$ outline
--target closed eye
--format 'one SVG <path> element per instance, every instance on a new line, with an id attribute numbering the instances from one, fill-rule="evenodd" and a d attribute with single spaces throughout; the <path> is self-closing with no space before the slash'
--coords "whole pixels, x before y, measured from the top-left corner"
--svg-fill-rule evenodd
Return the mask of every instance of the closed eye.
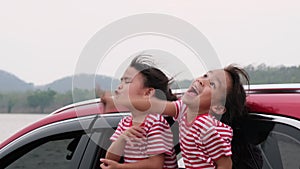
<path id="1" fill-rule="evenodd" d="M 125 78 L 121 78 L 121 82 L 124 82 L 125 84 L 132 83 L 132 79 L 127 77 L 123 77 Z"/>
<path id="2" fill-rule="evenodd" d="M 132 83 L 132 80 L 124 80 L 124 81 L 126 84 L 131 83 Z"/>
<path id="3" fill-rule="evenodd" d="M 214 88 L 216 87 L 216 84 L 214 82 L 210 82 L 210 86 Z"/>

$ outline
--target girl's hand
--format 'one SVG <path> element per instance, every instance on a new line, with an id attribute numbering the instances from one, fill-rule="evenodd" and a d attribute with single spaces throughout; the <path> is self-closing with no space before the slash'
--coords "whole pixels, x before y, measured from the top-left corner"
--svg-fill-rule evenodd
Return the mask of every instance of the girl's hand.
<path id="1" fill-rule="evenodd" d="M 138 140 L 138 141 L 144 138 L 146 136 L 144 135 L 145 131 L 141 128 L 136 126 L 132 126 L 132 127 L 128 129 L 121 135 L 120 136 L 119 138 L 122 139 L 127 142 L 132 146 L 134 146 L 132 142 L 132 140 Z"/>
<path id="2" fill-rule="evenodd" d="M 112 160 L 106 159 L 100 159 L 100 162 L 102 162 L 102 164 L 100 164 L 100 167 L 103 169 L 119 169 L 120 168 L 119 165 L 121 165 L 117 162 Z"/>
<path id="3" fill-rule="evenodd" d="M 109 92 L 106 91 L 101 89 L 102 88 L 98 85 L 96 85 L 96 90 L 95 88 L 96 94 L 101 100 L 104 104 L 105 104 L 110 96 L 109 97 Z"/>
<path id="4" fill-rule="evenodd" d="M 111 112 L 116 111 L 116 107 L 113 100 L 113 96 L 109 91 L 105 91 L 100 88 L 98 84 L 96 87 L 96 94 L 101 100 L 101 101 L 104 105 L 104 113 L 107 113 Z"/>

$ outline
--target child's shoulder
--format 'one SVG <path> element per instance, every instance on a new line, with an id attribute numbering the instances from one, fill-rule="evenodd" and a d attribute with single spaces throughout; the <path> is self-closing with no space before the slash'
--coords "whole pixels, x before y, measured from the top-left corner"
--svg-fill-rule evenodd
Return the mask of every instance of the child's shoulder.
<path id="1" fill-rule="evenodd" d="M 197 124 L 195 125 L 201 128 L 210 126 L 214 125 L 214 121 L 209 114 L 201 114 L 200 116 L 199 114 L 193 122 L 193 123 Z"/>
<path id="2" fill-rule="evenodd" d="M 181 99 L 177 99 L 179 100 L 172 101 L 175 105 L 180 107 L 184 105 L 183 101 Z"/>
<path id="3" fill-rule="evenodd" d="M 130 116 L 126 116 L 121 119 L 120 123 L 124 123 L 122 124 L 126 123 L 124 124 L 131 123 L 132 119 L 132 118 L 131 114 Z"/>
<path id="4" fill-rule="evenodd" d="M 215 127 L 219 125 L 219 121 L 216 119 L 215 118 L 215 117 L 207 113 L 208 114 L 203 114 L 198 116 L 194 122 L 195 124 L 196 122 L 196 125 L 202 128 L 206 128 Z"/>
<path id="5" fill-rule="evenodd" d="M 168 125 L 168 123 L 164 116 L 159 114 L 148 114 L 147 119 L 144 121 L 148 121 L 146 122 L 151 125 L 155 125 L 159 124 Z"/>
<path id="6" fill-rule="evenodd" d="M 164 121 L 164 119 L 163 115 L 159 114 L 148 114 L 147 118 L 154 121 Z"/>
<path id="7" fill-rule="evenodd" d="M 215 118 L 217 117 L 214 116 L 209 114 L 205 114 L 207 115 L 204 115 L 199 118 L 195 121 L 199 127 L 201 127 L 203 129 L 210 130 L 212 128 L 221 128 L 229 130 L 232 130 L 230 126 L 222 122 Z"/>

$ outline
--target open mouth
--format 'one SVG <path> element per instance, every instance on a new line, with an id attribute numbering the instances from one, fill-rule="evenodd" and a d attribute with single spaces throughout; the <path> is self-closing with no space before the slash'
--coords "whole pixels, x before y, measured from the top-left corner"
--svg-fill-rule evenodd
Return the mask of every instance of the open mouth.
<path id="1" fill-rule="evenodd" d="M 187 91 L 190 95 L 195 96 L 199 95 L 199 91 L 193 86 Z"/>

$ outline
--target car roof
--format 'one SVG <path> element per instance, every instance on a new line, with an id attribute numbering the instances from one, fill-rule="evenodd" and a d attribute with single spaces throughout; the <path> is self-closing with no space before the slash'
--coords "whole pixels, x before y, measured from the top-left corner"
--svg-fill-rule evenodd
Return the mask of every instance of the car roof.
<path id="1" fill-rule="evenodd" d="M 251 112 L 271 114 L 274 114 L 282 116 L 286 116 L 291 117 L 296 119 L 300 119 L 300 114 L 299 110 L 300 104 L 300 84 L 270 84 L 266 85 L 251 85 L 250 88 L 245 87 L 247 90 L 248 95 L 247 100 L 247 104 Z"/>
<path id="2" fill-rule="evenodd" d="M 48 115 L 40 120 L 33 123 L 20 130 L 4 141 L 0 144 L 0 149 L 14 140 L 19 137 L 25 134 L 42 126 L 61 121 L 80 117 L 87 116 L 91 116 L 95 115 L 102 114 L 103 110 L 103 104 L 102 104 L 100 99 L 95 99 L 91 100 L 75 103 L 64 107 L 59 109 Z M 124 109 L 119 111 L 125 112 L 128 111 Z M 118 110 L 111 110 L 112 112 L 116 112 Z"/>
<path id="3" fill-rule="evenodd" d="M 249 85 L 249 87 L 245 85 L 244 88 L 251 93 L 259 93 L 257 92 L 265 93 L 269 93 L 273 92 L 278 93 L 299 93 L 300 91 L 300 83 L 288 83 L 284 84 L 265 84 Z"/>
<path id="4" fill-rule="evenodd" d="M 248 95 L 247 100 L 247 104 L 251 112 L 258 113 L 275 114 L 283 116 L 288 116 L 296 119 L 300 119 L 299 107 L 300 103 L 300 84 L 275 84 L 273 85 L 251 85 L 249 88 L 245 85 Z M 95 99 L 72 104 L 59 109 L 50 114 L 44 118 L 22 129 L 0 144 L 0 149 L 14 140 L 19 137 L 39 127 L 56 122 L 79 117 L 93 115 L 102 114 L 103 110 L 103 105 L 100 99 Z M 179 96 L 183 94 L 187 89 L 178 89 L 173 91 L 175 93 Z M 121 110 L 111 110 L 111 112 L 129 112 L 125 108 Z"/>

